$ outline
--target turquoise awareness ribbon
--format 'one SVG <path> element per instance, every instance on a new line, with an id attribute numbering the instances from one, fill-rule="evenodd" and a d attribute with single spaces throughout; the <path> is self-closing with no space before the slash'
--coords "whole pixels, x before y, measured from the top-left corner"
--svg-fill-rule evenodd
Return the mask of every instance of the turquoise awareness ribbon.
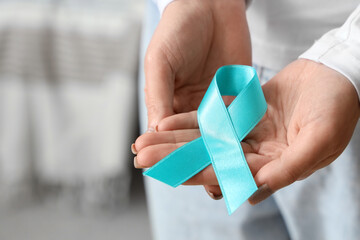
<path id="1" fill-rule="evenodd" d="M 201 137 L 194 140 L 182 146 L 164 158 L 148 170 L 144 172 L 144 174 L 167 184 L 175 188 L 186 181 L 209 165 L 212 164 L 226 203 L 229 215 L 230 215 L 258 189 L 247 163 L 240 143 L 246 136 L 257 124 L 261 120 L 267 109 L 267 105 L 255 69 L 248 66 L 230 65 L 219 68 L 216 73 L 198 109 L 197 114 Z M 227 108 L 222 100 L 222 96 L 237 96 Z"/>

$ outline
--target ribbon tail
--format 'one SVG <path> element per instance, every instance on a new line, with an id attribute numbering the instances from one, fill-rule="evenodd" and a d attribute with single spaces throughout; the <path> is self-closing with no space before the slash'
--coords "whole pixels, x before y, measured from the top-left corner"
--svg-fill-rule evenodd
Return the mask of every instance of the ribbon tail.
<path id="1" fill-rule="evenodd" d="M 230 169 L 224 169 L 224 166 L 228 166 L 229 162 L 229 159 L 220 159 L 218 158 L 216 162 L 213 162 L 214 169 L 216 173 L 220 187 L 222 191 L 224 199 L 226 203 L 229 216 L 255 192 L 258 188 L 251 174 L 248 166 L 243 152 L 240 147 L 241 156 L 238 156 L 238 158 L 230 161 L 233 167 Z"/>
<path id="2" fill-rule="evenodd" d="M 190 142 L 179 148 L 167 156 L 152 167 L 143 173 L 143 175 L 148 176 L 167 184 L 173 187 L 177 187 L 195 175 L 206 167 L 211 163 L 210 157 L 204 144 L 202 136 Z"/>

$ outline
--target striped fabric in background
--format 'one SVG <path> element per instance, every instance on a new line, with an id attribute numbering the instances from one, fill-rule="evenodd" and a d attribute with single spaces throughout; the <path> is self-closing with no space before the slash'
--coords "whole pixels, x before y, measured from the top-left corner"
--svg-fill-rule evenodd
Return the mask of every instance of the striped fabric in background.
<path id="1" fill-rule="evenodd" d="M 136 79 L 140 31 L 143 8 L 142 0 L 70 0 L 66 1 L 54 0 L 10 0 L 0 2 L 0 207 L 16 206 L 34 201 L 52 199 L 69 202 L 83 210 L 122 208 L 128 200 L 129 176 L 129 147 L 137 127 L 136 114 Z"/>

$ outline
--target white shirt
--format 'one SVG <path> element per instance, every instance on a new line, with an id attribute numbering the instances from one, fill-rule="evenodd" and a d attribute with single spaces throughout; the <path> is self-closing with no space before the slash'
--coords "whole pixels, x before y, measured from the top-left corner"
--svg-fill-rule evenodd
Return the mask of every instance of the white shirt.
<path id="1" fill-rule="evenodd" d="M 360 98 L 360 0 L 355 0 L 253 0 L 247 10 L 247 17 L 251 35 L 253 50 L 253 60 L 258 64 L 275 70 L 279 70 L 289 63 L 293 61 L 300 55 L 300 58 L 304 58 L 319 62 L 341 73 L 349 79 L 353 84 Z M 152 0 L 156 2 L 161 13 L 172 0 Z"/>

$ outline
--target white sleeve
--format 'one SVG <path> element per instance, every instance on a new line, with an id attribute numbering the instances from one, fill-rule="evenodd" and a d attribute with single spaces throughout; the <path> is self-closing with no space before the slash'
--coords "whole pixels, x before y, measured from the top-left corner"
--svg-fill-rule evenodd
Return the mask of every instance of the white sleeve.
<path id="1" fill-rule="evenodd" d="M 159 10 L 160 14 L 161 17 L 162 15 L 162 14 L 167 5 L 173 1 L 175 0 L 153 0 L 153 1 L 157 6 Z"/>
<path id="2" fill-rule="evenodd" d="M 348 78 L 354 86 L 360 99 L 360 4 L 340 28 L 334 29 L 322 36 L 319 40 L 314 43 L 312 47 L 302 54 L 299 58 L 309 59 L 323 64 L 339 72 Z"/>
<path id="3" fill-rule="evenodd" d="M 175 0 L 153 0 L 153 1 L 157 6 L 159 10 L 160 16 L 162 16 L 163 12 L 167 5 L 173 1 Z M 246 5 L 249 6 L 252 0 L 246 0 Z"/>

